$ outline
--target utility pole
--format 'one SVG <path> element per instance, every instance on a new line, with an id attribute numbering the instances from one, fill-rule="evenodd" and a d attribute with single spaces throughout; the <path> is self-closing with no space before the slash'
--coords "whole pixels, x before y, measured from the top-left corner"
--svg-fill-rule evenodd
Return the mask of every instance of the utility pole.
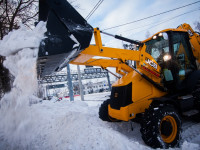
<path id="1" fill-rule="evenodd" d="M 110 91 L 111 91 L 111 84 L 109 74 L 108 70 L 107 73 L 107 78 Z"/>
<path id="2" fill-rule="evenodd" d="M 68 87 L 69 91 L 70 101 L 74 101 L 73 88 L 71 76 L 69 63 L 67 63 L 67 73 Z"/>
<path id="3" fill-rule="evenodd" d="M 48 85 L 46 85 L 46 96 L 47 100 L 49 95 L 48 94 Z"/>
<path id="4" fill-rule="evenodd" d="M 79 82 L 79 86 L 80 90 L 81 100 L 84 101 L 84 98 L 83 87 L 82 83 L 81 78 L 80 66 L 78 65 L 77 64 L 78 76 Z"/>

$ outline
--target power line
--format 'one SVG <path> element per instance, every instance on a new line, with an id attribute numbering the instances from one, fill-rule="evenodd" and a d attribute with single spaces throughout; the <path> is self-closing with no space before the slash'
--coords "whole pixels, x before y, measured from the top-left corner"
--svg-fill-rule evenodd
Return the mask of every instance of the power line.
<path id="1" fill-rule="evenodd" d="M 121 33 L 130 31 L 135 30 L 141 28 L 143 28 L 150 25 L 155 25 L 147 29 L 144 29 L 147 30 L 154 27 L 166 22 L 176 18 L 184 15 L 187 14 L 200 10 L 200 8 L 197 9 L 195 9 L 191 11 L 189 11 L 185 13 L 183 13 L 179 15 L 169 18 L 168 19 L 162 20 L 158 23 L 154 24 L 156 23 L 153 23 L 142 26 L 135 28 L 130 29 L 128 30 L 122 31 L 119 33 L 123 32 Z M 138 32 L 144 31 L 144 30 L 142 30 Z"/>
<path id="2" fill-rule="evenodd" d="M 157 24 L 155 24 L 152 26 L 146 29 L 142 30 L 139 31 L 133 34 L 133 35 L 139 33 L 144 32 L 142 31 L 146 31 L 157 26 L 159 26 L 159 25 L 172 20 L 176 18 L 184 15 L 190 13 L 200 10 L 200 9 L 195 9 L 197 10 L 190 11 L 176 16 L 163 21 Z"/>
<path id="3" fill-rule="evenodd" d="M 98 2 L 90 12 L 85 19 L 87 20 L 91 17 L 101 4 L 104 0 L 99 0 Z"/>
<path id="4" fill-rule="evenodd" d="M 99 4 L 101 1 L 102 0 L 99 0 L 97 3 L 89 13 L 85 19 L 88 20 L 91 15 L 95 9 Z"/>
<path id="5" fill-rule="evenodd" d="M 145 27 L 151 25 L 152 25 L 152 26 L 146 29 L 144 29 L 134 33 L 135 34 L 129 34 L 129 36 L 126 36 L 130 38 L 130 36 L 132 36 L 138 33 L 140 33 L 144 31 L 146 31 L 150 29 L 160 25 L 161 24 L 166 23 L 164 22 L 170 21 L 176 18 L 184 15 L 187 14 L 200 10 L 200 8 L 199 8 L 191 11 L 189 11 L 187 12 L 173 17 L 163 20 L 158 23 L 154 24 L 156 23 L 152 23 L 141 27 L 136 27 L 138 28 L 131 29 L 124 31 L 123 31 L 120 33 L 131 31 L 136 29 Z"/>
<path id="6" fill-rule="evenodd" d="M 197 1 L 192 3 L 179 7 L 166 11 L 160 13 L 150 16 L 140 19 L 126 23 L 111 27 L 103 29 L 102 31 L 111 29 L 116 28 L 122 26 L 123 26 L 137 22 L 147 19 L 161 15 L 166 13 L 180 9 L 186 7 L 200 2 L 200 1 Z"/>

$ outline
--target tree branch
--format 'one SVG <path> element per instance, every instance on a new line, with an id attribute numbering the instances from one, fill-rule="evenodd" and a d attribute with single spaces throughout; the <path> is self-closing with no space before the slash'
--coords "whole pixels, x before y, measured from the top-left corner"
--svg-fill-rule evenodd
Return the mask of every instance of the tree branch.
<path id="1" fill-rule="evenodd" d="M 39 13 L 40 12 L 38 12 L 33 15 L 34 16 L 27 17 L 25 21 L 22 21 L 25 23 L 37 16 Z"/>
<path id="2" fill-rule="evenodd" d="M 21 11 L 31 5 L 35 0 L 30 1 L 27 5 L 26 5 L 23 7 L 18 10 Z M 21 3 L 24 4 L 26 3 Z"/>
<path id="3" fill-rule="evenodd" d="M 21 7 L 22 1 L 23 0 L 20 0 L 20 1 L 12 17 L 10 24 L 9 30 L 10 32 L 13 28 L 15 18 L 18 12 L 20 7 Z"/>
<path id="4" fill-rule="evenodd" d="M 5 0 L 6 11 L 5 9 L 6 13 L 6 17 L 8 18 L 8 20 L 10 24 L 10 19 L 8 13 L 8 4 L 7 0 Z"/>

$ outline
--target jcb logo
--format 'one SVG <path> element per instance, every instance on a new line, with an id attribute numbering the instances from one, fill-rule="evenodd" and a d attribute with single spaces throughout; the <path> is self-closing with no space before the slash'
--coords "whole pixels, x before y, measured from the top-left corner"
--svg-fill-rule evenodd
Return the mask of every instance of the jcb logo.
<path id="1" fill-rule="evenodd" d="M 155 63 L 151 60 L 147 58 L 146 57 L 145 62 L 151 66 L 152 67 L 156 69 L 157 69 L 157 64 Z"/>

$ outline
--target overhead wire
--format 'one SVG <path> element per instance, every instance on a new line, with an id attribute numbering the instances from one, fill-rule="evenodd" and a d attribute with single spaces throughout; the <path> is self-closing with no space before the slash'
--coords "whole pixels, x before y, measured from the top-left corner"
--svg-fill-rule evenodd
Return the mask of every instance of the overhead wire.
<path id="1" fill-rule="evenodd" d="M 158 23 L 154 24 L 156 23 L 153 23 L 140 27 L 132 29 L 131 29 L 124 31 L 119 32 L 121 33 L 126 32 L 140 28 L 143 28 L 147 26 L 152 25 L 152 26 L 146 29 L 141 30 L 136 32 L 135 33 L 128 36 L 127 37 L 133 36 L 134 35 L 138 33 L 140 33 L 144 31 L 146 31 L 157 26 L 159 26 L 159 25 L 172 20 L 178 17 L 191 13 L 195 12 L 200 10 L 200 8 L 198 8 L 191 11 L 187 11 L 189 12 L 183 13 L 181 14 L 167 19 L 163 20 Z"/>
<path id="2" fill-rule="evenodd" d="M 157 14 L 142 18 L 143 19 L 140 19 L 126 23 L 121 24 L 116 26 L 106 28 L 101 31 L 103 31 L 112 29 L 116 28 L 130 24 L 141 21 L 151 18 L 164 14 L 177 10 L 182 8 L 187 7 L 194 4 L 199 3 L 200 1 L 195 1 L 197 2 L 190 3 L 186 5 L 175 8 L 167 11 L 162 12 Z"/>
<path id="3" fill-rule="evenodd" d="M 85 20 L 86 18 L 86 20 L 90 18 L 88 17 L 90 17 L 93 12 L 94 14 L 94 11 L 99 4 L 102 0 L 99 0 L 97 3 L 89 13 L 86 17 Z"/>
<path id="4" fill-rule="evenodd" d="M 120 33 L 131 31 L 134 30 L 141 28 L 143 28 L 150 25 L 154 25 L 153 26 L 147 29 L 144 29 L 147 30 L 154 27 L 166 22 L 170 21 L 176 18 L 190 13 L 200 10 L 200 8 L 197 9 L 183 13 L 179 15 L 173 17 L 163 20 L 162 20 L 158 23 L 154 24 L 156 23 L 151 24 L 153 23 L 149 24 L 135 28 L 129 29 L 130 30 L 120 31 Z M 143 31 L 145 31 L 143 30 L 139 31 L 136 33 Z"/>
<path id="5" fill-rule="evenodd" d="M 90 12 L 85 19 L 88 20 L 94 13 L 102 3 L 104 0 L 99 0 L 97 3 Z"/>
<path id="6" fill-rule="evenodd" d="M 159 25 L 164 23 L 168 21 L 170 21 L 178 17 L 182 16 L 181 16 L 189 13 L 194 12 L 194 11 L 191 11 L 191 12 L 187 12 L 187 13 L 182 14 L 162 22 L 155 25 L 154 26 L 148 28 L 137 32 L 133 34 L 136 34 L 144 31 L 146 31 L 160 25 Z M 195 10 L 195 11 L 198 11 L 198 10 Z M 200 9 L 199 9 L 200 10 Z"/>

